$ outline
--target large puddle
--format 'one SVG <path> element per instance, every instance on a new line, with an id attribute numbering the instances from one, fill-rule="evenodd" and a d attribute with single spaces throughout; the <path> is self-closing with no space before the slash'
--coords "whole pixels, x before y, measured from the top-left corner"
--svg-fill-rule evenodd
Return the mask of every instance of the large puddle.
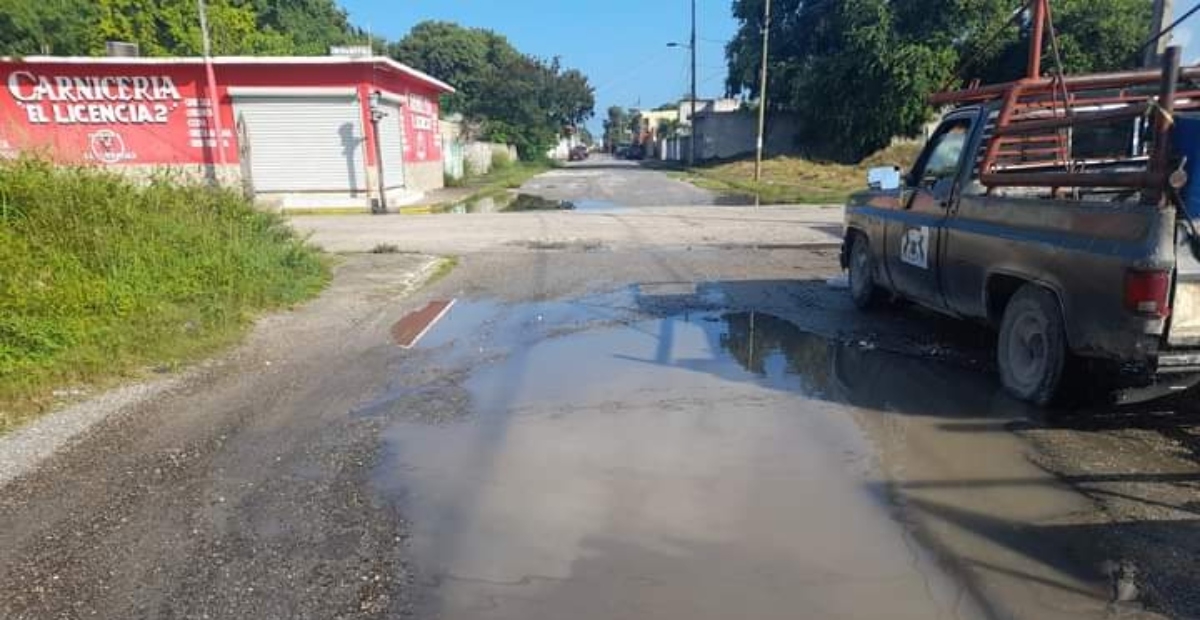
<path id="1" fill-rule="evenodd" d="M 439 208 L 438 213 L 464 214 L 545 211 L 610 212 L 625 210 L 629 207 L 611 201 L 586 199 L 570 200 L 558 200 L 545 198 L 534 194 L 507 192 L 502 194 L 480 197 Z M 759 204 L 758 196 L 747 194 L 727 193 L 715 195 L 711 204 L 721 206 L 755 206 Z"/>
<path id="2" fill-rule="evenodd" d="M 553 211 L 608 212 L 623 209 L 620 205 L 608 201 L 592 200 L 553 200 L 532 194 L 507 192 L 499 195 L 485 196 L 447 206 L 439 211 L 444 213 L 463 214 L 508 212 Z"/>
<path id="3" fill-rule="evenodd" d="M 677 309 L 661 303 L 674 292 L 645 288 L 629 306 L 615 297 L 514 306 L 462 302 L 421 343 L 449 366 L 468 357 L 482 362 L 460 382 L 396 391 L 364 407 L 362 414 L 404 408 L 409 421 L 393 423 L 385 433 L 385 455 L 374 482 L 397 501 L 412 525 L 411 551 L 428 594 L 423 611 L 449 618 L 783 618 L 810 617 L 983 618 L 970 587 L 916 542 L 925 535 L 898 513 L 910 498 L 896 487 L 897 472 L 937 473 L 938 432 L 967 437 L 963 451 L 979 450 L 984 431 L 1018 413 L 989 377 L 818 338 L 769 313 L 720 310 L 719 294 L 692 295 L 693 305 Z M 950 476 L 1011 476 L 1027 465 L 1017 453 Z M 1045 562 L 1016 558 L 1011 571 L 1037 572 Z M 934 491 L 933 498 L 958 510 L 961 498 Z M 1009 498 L 984 494 L 968 500 L 1003 503 Z M 1074 578 L 1051 566 L 1044 580 Z"/>

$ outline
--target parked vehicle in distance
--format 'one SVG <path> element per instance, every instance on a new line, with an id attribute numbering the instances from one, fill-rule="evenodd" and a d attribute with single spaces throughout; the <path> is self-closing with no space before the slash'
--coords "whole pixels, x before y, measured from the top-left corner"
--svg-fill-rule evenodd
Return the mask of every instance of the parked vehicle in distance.
<path id="1" fill-rule="evenodd" d="M 585 161 L 589 156 L 589 152 L 588 147 L 581 145 L 577 145 L 570 150 L 568 156 L 568 161 Z"/>
<path id="2" fill-rule="evenodd" d="M 1002 385 L 1017 398 L 1043 406 L 1057 400 L 1068 372 L 1087 378 L 1087 390 L 1138 387 L 1146 394 L 1167 393 L 1194 385 L 1200 374 L 1200 236 L 1184 203 L 1173 198 L 1182 184 L 1179 162 L 1200 159 L 1200 138 L 1167 151 L 1173 125 L 1180 129 L 1189 121 L 1182 115 L 1135 130 L 1134 119 L 1146 116 L 1151 101 L 1171 101 L 1160 108 L 1168 119 L 1174 108 L 1200 106 L 1181 97 L 1177 106 L 1156 71 L 1069 77 L 1056 87 L 1049 78 L 1013 86 L 1017 95 L 998 88 L 961 91 L 948 100 L 970 103 L 946 115 L 907 174 L 894 167 L 870 170 L 868 191 L 852 196 L 847 205 L 841 263 L 849 272 L 849 292 L 857 307 L 868 310 L 888 298 L 908 300 L 951 316 L 988 323 L 998 329 L 997 361 Z M 1053 88 L 1072 88 L 1071 111 L 1046 109 Z M 1191 119 L 1196 135 L 1200 137 L 1200 119 Z M 1088 92 L 1100 103 L 1088 107 Z M 1187 68 L 1184 78 L 1200 72 Z"/>

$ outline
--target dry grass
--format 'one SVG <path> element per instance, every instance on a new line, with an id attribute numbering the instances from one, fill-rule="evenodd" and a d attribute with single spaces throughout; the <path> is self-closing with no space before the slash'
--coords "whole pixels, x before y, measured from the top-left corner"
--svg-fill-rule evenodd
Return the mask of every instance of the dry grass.
<path id="1" fill-rule="evenodd" d="M 708 189 L 723 191 L 757 194 L 764 203 L 788 204 L 819 203 L 842 203 L 851 193 L 863 189 L 865 184 L 865 171 L 872 166 L 895 164 L 904 168 L 909 166 L 919 152 L 921 144 L 899 144 L 877 152 L 856 165 L 813 161 L 797 157 L 785 156 L 768 159 L 763 162 L 762 176 L 759 182 L 753 181 L 754 159 L 747 159 L 702 166 L 678 174 L 679 178 Z"/>

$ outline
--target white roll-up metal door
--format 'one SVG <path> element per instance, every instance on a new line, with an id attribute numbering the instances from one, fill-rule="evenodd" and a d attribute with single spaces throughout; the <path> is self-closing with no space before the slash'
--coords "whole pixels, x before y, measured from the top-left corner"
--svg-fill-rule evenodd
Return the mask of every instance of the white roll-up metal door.
<path id="1" fill-rule="evenodd" d="M 404 163 L 403 159 L 404 131 L 402 111 L 400 106 L 385 101 L 382 106 L 387 115 L 379 121 L 379 136 L 385 186 L 388 190 L 404 186 Z"/>
<path id="2" fill-rule="evenodd" d="M 364 135 L 359 104 L 353 96 L 280 96 L 257 95 L 234 97 L 235 112 L 243 120 L 251 158 L 250 169 L 255 192 L 366 192 L 366 169 L 363 154 Z"/>

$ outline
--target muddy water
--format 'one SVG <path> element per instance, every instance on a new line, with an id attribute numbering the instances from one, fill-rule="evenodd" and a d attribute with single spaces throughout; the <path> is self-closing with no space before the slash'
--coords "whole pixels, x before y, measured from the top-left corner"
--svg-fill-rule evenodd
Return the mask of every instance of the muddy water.
<path id="1" fill-rule="evenodd" d="M 623 209 L 619 204 L 601 200 L 554 200 L 531 194 L 510 192 L 498 195 L 478 197 L 468 201 L 447 206 L 441 212 L 460 214 L 504 212 L 555 211 L 608 212 Z"/>
<path id="2" fill-rule="evenodd" d="M 1037 522 L 1067 518 L 1083 509 L 1080 501 L 1027 463 L 1004 426 L 1023 415 L 986 377 L 856 347 L 832 344 L 768 313 L 720 310 L 711 290 L 695 306 L 648 312 L 609 300 L 515 306 L 461 303 L 424 343 L 447 358 L 479 355 L 482 362 L 461 384 L 463 415 L 436 423 L 404 422 L 390 426 L 376 483 L 397 500 L 412 525 L 411 552 L 427 591 L 423 613 L 450 618 L 970 618 L 1012 614 L 1033 617 L 1075 617 L 1104 609 L 1094 574 L 1073 560 L 1052 533 L 1036 530 Z M 1017 478 L 1021 485 L 987 484 Z"/>

